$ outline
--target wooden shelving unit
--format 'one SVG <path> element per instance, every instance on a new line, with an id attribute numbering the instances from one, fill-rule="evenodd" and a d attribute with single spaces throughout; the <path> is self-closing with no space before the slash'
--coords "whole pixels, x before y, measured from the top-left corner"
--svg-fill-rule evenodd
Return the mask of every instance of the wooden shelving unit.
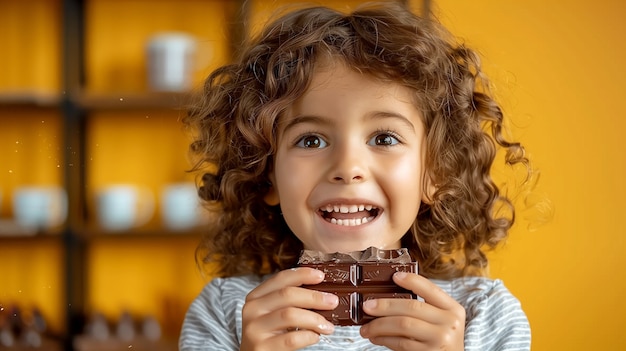
<path id="1" fill-rule="evenodd" d="M 8 312 L 16 305 L 26 314 L 34 307 L 41 308 L 49 323 L 48 335 L 39 349 L 77 351 L 120 350 L 176 350 L 177 334 L 185 309 L 204 283 L 195 266 L 194 249 L 201 233 L 200 227 L 174 232 L 162 224 L 158 207 L 149 225 L 112 234 L 100 228 L 95 220 L 94 189 L 106 183 L 149 183 L 158 205 L 160 188 L 170 183 L 193 181 L 185 155 L 188 141 L 178 120 L 192 96 L 188 92 L 164 93 L 150 91 L 146 82 L 144 47 L 147 38 L 154 33 L 173 31 L 187 32 L 199 38 L 199 48 L 208 51 L 194 77 L 197 86 L 209 71 L 228 60 L 236 43 L 242 40 L 245 11 L 244 1 L 218 0 L 196 1 L 173 1 L 37 0 L 22 2 L 0 0 L 0 32 L 11 34 L 0 41 L 5 51 L 3 66 L 10 66 L 10 74 L 0 74 L 0 127 L 0 179 L 0 277 L 0 330 L 13 319 Z M 25 230 L 13 219 L 12 194 L 17 186 L 42 184 L 64 187 L 68 197 L 68 216 L 64 225 L 52 231 Z M 152 314 L 161 324 L 163 338 L 158 342 L 145 340 L 140 334 L 128 343 L 115 338 L 115 323 L 120 314 L 128 312 L 138 319 Z M 96 311 L 107 316 L 112 337 L 104 342 L 85 336 L 85 326 Z M 50 141 L 45 147 L 28 142 L 42 127 Z M 39 159 L 55 159 L 54 166 L 32 165 Z M 23 350 L 18 339 L 12 347 L 0 345 L 0 350 Z M 132 155 L 115 155 L 118 145 Z M 119 164 L 110 165 L 112 159 L 119 159 Z"/>

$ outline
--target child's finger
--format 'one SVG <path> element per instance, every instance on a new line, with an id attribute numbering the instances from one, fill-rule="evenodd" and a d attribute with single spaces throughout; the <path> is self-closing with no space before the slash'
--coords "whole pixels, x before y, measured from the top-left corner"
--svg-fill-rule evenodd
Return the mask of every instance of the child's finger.
<path id="1" fill-rule="evenodd" d="M 254 345 L 258 348 L 266 350 L 293 350 L 300 349 L 318 342 L 320 334 L 331 334 L 335 327 L 318 314 L 314 312 L 295 308 L 284 308 L 286 309 L 277 310 L 259 317 L 244 326 L 242 345 L 242 349 L 247 349 L 246 345 Z"/>
<path id="2" fill-rule="evenodd" d="M 308 330 L 299 330 L 273 335 L 272 336 L 261 340 L 257 342 L 253 342 L 250 344 L 255 345 L 254 350 L 279 350 L 284 351 L 299 350 L 311 345 L 318 343 L 320 339 L 320 335 L 314 331 Z M 242 343 L 241 350 L 248 350 L 247 343 Z"/>
<path id="3" fill-rule="evenodd" d="M 324 274 L 322 271 L 306 267 L 300 267 L 284 270 L 279 272 L 258 286 L 249 293 L 246 298 L 246 301 L 250 301 L 282 288 L 290 286 L 300 286 L 304 284 L 316 284 L 321 282 L 324 278 Z"/>
<path id="4" fill-rule="evenodd" d="M 362 337 L 367 338 L 374 344 L 385 346 L 393 350 L 413 350 L 432 349 L 427 347 L 434 335 L 438 334 L 438 330 L 436 326 L 427 322 L 418 319 L 407 317 L 385 317 L 376 319 L 361 327 L 360 332 Z"/>
<path id="5" fill-rule="evenodd" d="M 335 308 L 338 303 L 338 297 L 334 294 L 298 287 L 287 286 L 273 291 L 257 299 L 253 299 L 246 302 L 243 313 L 248 317 L 252 318 L 264 315 L 273 311 L 284 309 L 290 307 L 296 307 L 300 309 L 310 309 L 329 310 Z"/>
<path id="6" fill-rule="evenodd" d="M 332 333 L 335 326 L 319 314 L 315 312 L 292 307 L 273 311 L 257 319 L 255 324 L 259 325 L 259 331 L 264 330 L 271 330 L 275 332 L 290 332 L 302 330 L 308 330 L 313 331 L 319 334 L 328 334 Z"/>
<path id="7" fill-rule="evenodd" d="M 412 291 L 423 299 L 427 304 L 446 310 L 453 310 L 459 308 L 460 306 L 457 301 L 450 296 L 438 286 L 426 278 L 420 275 L 403 272 L 398 272 L 393 275 L 393 279 L 396 284 L 404 288 Z"/>
<path id="8" fill-rule="evenodd" d="M 413 299 L 398 299 L 385 298 L 381 299 L 374 299 L 363 302 L 363 311 L 368 314 L 375 317 L 392 316 L 401 316 L 415 318 L 432 323 L 437 324 L 442 322 L 440 309 L 429 304 L 427 302 Z"/>

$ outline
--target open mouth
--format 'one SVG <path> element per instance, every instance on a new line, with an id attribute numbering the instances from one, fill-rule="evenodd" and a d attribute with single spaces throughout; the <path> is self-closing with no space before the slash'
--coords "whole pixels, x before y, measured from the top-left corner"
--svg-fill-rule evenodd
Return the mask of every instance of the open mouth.
<path id="1" fill-rule="evenodd" d="M 371 205 L 331 205 L 330 204 L 319 209 L 319 212 L 326 221 L 336 225 L 349 226 L 358 226 L 369 222 L 376 218 L 379 213 L 379 209 Z"/>

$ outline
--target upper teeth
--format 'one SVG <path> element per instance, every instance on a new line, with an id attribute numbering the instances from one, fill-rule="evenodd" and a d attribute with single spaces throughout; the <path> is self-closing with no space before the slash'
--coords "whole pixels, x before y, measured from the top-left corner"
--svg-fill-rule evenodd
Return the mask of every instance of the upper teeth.
<path id="1" fill-rule="evenodd" d="M 373 206 L 371 205 L 332 205 L 328 204 L 325 208 L 322 209 L 328 212 L 353 213 L 366 210 L 368 211 L 372 210 Z"/>

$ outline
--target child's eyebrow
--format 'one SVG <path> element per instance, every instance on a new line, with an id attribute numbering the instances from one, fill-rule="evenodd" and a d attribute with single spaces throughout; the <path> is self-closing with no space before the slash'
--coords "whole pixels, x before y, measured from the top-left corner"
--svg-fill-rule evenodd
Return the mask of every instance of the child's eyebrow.
<path id="1" fill-rule="evenodd" d="M 298 115 L 288 120 L 284 127 L 283 132 L 287 132 L 290 129 L 299 124 L 308 123 L 319 125 L 323 125 L 330 126 L 334 123 L 330 120 L 321 116 L 313 115 Z"/>
<path id="2" fill-rule="evenodd" d="M 284 127 L 283 132 L 286 132 L 290 129 L 299 124 L 308 123 L 319 125 L 330 126 L 334 125 L 334 122 L 330 119 L 322 117 L 324 116 L 312 115 L 298 115 L 288 120 Z M 373 111 L 365 116 L 365 120 L 381 120 L 390 118 L 395 119 L 406 125 L 408 127 L 413 131 L 415 131 L 415 126 L 407 117 L 399 113 L 386 111 Z"/>
<path id="3" fill-rule="evenodd" d="M 404 124 L 408 127 L 414 132 L 415 132 L 415 126 L 411 121 L 411 120 L 402 114 L 396 112 L 384 111 L 375 111 L 368 115 L 369 120 L 370 119 L 386 119 L 391 118 L 395 119 Z"/>

